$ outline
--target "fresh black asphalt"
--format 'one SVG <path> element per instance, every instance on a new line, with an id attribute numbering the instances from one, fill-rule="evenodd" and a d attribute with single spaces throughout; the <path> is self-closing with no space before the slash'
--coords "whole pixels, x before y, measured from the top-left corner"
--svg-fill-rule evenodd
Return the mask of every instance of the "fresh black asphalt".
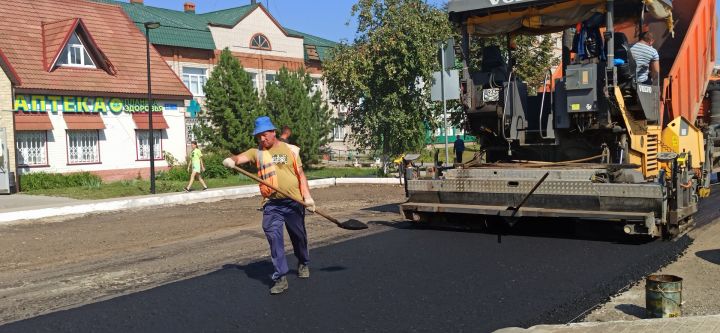
<path id="1" fill-rule="evenodd" d="M 689 244 L 687 237 L 675 242 L 624 243 L 612 241 L 564 238 L 562 233 L 546 236 L 505 235 L 499 244 L 496 235 L 490 233 L 409 228 L 400 228 L 316 249 L 312 253 L 312 277 L 305 281 L 290 275 L 290 289 L 280 296 L 268 295 L 269 277 L 273 269 L 267 260 L 243 265 L 229 265 L 210 274 L 166 285 L 150 290 L 10 324 L 0 328 L 1 332 L 343 332 L 421 332 L 486 332 L 503 327 L 567 322 L 636 279 L 654 271 L 671 260 Z"/>
<path id="2" fill-rule="evenodd" d="M 557 223 L 539 224 L 520 223 L 501 238 L 491 232 L 415 228 L 406 223 L 389 231 L 312 250 L 312 277 L 305 281 L 289 275 L 290 288 L 286 293 L 271 297 L 268 292 L 272 267 L 268 260 L 241 265 L 229 264 L 210 274 L 169 284 L 145 291 L 1 326 L 0 332 L 488 332 L 502 327 L 562 323 L 579 319 L 585 312 L 635 281 L 657 270 L 677 257 L 692 242 L 686 235 L 675 242 L 617 238 L 618 232 L 592 224 Z M 698 226 L 713 220 L 720 216 L 716 186 L 714 195 L 701 203 Z M 296 264 L 291 255 L 290 265 Z M 385 210 L 391 207 L 376 207 Z"/>

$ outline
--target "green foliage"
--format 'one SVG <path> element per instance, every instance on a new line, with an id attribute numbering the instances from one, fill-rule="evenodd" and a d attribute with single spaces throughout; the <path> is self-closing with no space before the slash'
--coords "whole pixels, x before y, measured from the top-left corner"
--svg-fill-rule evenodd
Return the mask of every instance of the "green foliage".
<path id="1" fill-rule="evenodd" d="M 302 161 L 306 164 L 318 163 L 318 158 L 317 154 L 322 146 L 326 145 L 330 140 L 330 135 L 333 129 L 332 112 L 322 98 L 321 91 L 312 92 L 313 83 L 309 75 L 302 69 L 292 72 L 283 67 L 276 77 L 276 81 L 267 85 L 263 101 L 269 117 L 279 129 L 286 125 L 291 128 L 293 135 L 289 138 L 289 142 L 301 147 L 300 153 Z"/>
<path id="2" fill-rule="evenodd" d="M 179 164 L 167 170 L 162 171 L 158 172 L 156 176 L 156 180 L 171 181 L 189 181 L 190 173 L 187 168 L 187 164 Z"/>
<path id="3" fill-rule="evenodd" d="M 537 89 L 542 86 L 545 75 L 552 67 L 558 65 L 560 60 L 553 52 L 554 39 L 553 35 L 536 36 L 519 35 L 513 37 L 512 41 L 516 47 L 512 54 L 515 60 L 515 64 L 513 68 L 513 75 L 518 77 L 527 83 L 530 94 L 535 94 Z M 491 37 L 473 37 L 470 41 L 470 48 L 471 58 L 469 62 L 469 67 L 473 70 L 479 70 L 482 59 L 482 51 L 485 46 L 495 45 L 499 46 L 504 57 L 508 56 L 507 39 L 503 36 L 495 36 Z"/>
<path id="4" fill-rule="evenodd" d="M 432 72 L 439 68 L 437 57 L 437 42 L 450 38 L 451 30 L 446 13 L 420 0 L 359 0 L 351 12 L 358 17 L 357 35 L 352 45 L 342 44 L 332 52 L 331 60 L 324 64 L 324 71 L 332 94 L 335 100 L 352 108 L 345 121 L 353 131 L 349 138 L 360 146 L 382 151 L 384 158 L 419 149 L 424 143 L 426 124 L 434 123 L 433 107 L 429 99 L 429 84 L 419 84 L 431 82 Z"/>
<path id="5" fill-rule="evenodd" d="M 205 170 L 202 174 L 203 177 L 210 178 L 226 178 L 232 175 L 233 171 L 229 169 L 222 164 L 223 160 L 230 155 L 228 152 L 219 152 L 211 151 L 203 155 L 203 159 Z"/>
<path id="6" fill-rule="evenodd" d="M 99 176 L 86 172 L 66 174 L 38 172 L 34 173 L 25 174 L 21 176 L 21 187 L 23 191 L 28 191 L 48 189 L 53 189 L 73 187 L 99 188 L 102 183 L 101 179 Z"/>
<path id="7" fill-rule="evenodd" d="M 206 170 L 201 174 L 205 178 L 226 178 L 232 175 L 233 171 L 223 166 L 222 161 L 231 154 L 226 151 L 213 151 L 205 152 L 202 158 Z M 172 181 L 188 181 L 190 176 L 190 171 L 188 171 L 188 163 L 184 163 L 180 164 L 177 164 L 169 169 L 158 173 L 156 177 L 157 180 Z"/>
<path id="8" fill-rule="evenodd" d="M 172 167 L 178 164 L 179 162 L 171 153 L 167 151 L 163 151 L 163 157 L 169 167 Z"/>
<path id="9" fill-rule="evenodd" d="M 202 115 L 202 120 L 196 134 L 200 142 L 212 144 L 214 147 L 234 152 L 239 152 L 255 146 L 255 140 L 252 134 L 255 118 L 260 112 L 260 105 L 257 92 L 252 83 L 251 77 L 245 71 L 240 63 L 227 48 L 221 52 L 217 66 L 213 70 L 204 88 L 206 99 L 207 113 Z"/>

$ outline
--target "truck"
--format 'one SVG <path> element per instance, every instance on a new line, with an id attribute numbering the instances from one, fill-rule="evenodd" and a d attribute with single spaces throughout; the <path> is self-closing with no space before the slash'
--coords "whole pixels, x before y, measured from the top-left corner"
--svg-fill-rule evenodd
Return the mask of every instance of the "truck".
<path id="1" fill-rule="evenodd" d="M 513 224 L 520 219 L 529 221 L 551 218 L 587 219 L 599 223 L 614 223 L 628 234 L 672 239 L 690 228 L 700 200 L 710 195 L 712 175 L 720 171 L 720 88 L 713 73 L 716 56 L 716 31 L 715 0 L 450 0 L 447 6 L 450 20 L 458 30 L 462 63 L 461 103 L 467 131 L 478 138 L 481 149 L 470 162 L 439 168 L 442 172 L 429 179 L 406 179 L 407 201 L 399 206 L 403 217 L 416 222 L 435 221 L 459 214 L 478 221 L 499 220 Z M 554 72 L 549 69 L 543 87 L 535 94 L 514 67 L 513 40 L 517 35 L 561 35 L 561 63 Z M 654 35 L 653 47 L 659 52 L 659 71 L 651 81 L 638 81 L 638 68 L 631 49 L 645 31 Z M 493 35 L 505 45 L 484 45 L 480 50 L 472 44 Z M 470 67 L 471 60 L 478 58 L 481 65 Z"/>

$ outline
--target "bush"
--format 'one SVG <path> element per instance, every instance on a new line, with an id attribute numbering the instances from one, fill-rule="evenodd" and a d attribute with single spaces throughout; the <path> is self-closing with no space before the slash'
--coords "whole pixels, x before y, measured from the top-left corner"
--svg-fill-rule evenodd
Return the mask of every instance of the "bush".
<path id="1" fill-rule="evenodd" d="M 102 183 L 101 177 L 87 172 L 68 174 L 38 172 L 34 173 L 25 174 L 20 177 L 21 181 L 21 187 L 23 191 L 27 191 L 49 189 L 73 187 L 80 187 L 99 188 Z"/>
<path id="2" fill-rule="evenodd" d="M 226 178 L 232 175 L 235 172 L 225 167 L 222 162 L 226 157 L 230 156 L 230 153 L 223 151 L 210 151 L 203 154 L 203 159 L 205 170 L 201 175 L 205 178 Z M 190 176 L 190 172 L 188 172 L 188 163 L 183 163 L 181 164 L 177 164 L 166 171 L 159 172 L 155 179 L 170 181 L 187 181 Z"/>
<path id="3" fill-rule="evenodd" d="M 203 159 L 205 167 L 205 172 L 201 175 L 208 178 L 226 178 L 232 175 L 233 171 L 224 166 L 222 162 L 226 158 L 230 155 L 229 153 L 219 152 L 209 152 L 203 156 Z"/>
<path id="4" fill-rule="evenodd" d="M 166 171 L 159 171 L 156 177 L 157 180 L 176 181 L 186 181 L 190 178 L 190 174 L 187 169 L 187 164 L 180 164 L 173 167 Z"/>

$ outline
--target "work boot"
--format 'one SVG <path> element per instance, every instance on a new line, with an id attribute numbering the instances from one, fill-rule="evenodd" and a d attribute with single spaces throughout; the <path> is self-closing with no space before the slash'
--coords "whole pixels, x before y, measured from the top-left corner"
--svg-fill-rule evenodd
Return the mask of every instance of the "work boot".
<path id="1" fill-rule="evenodd" d="M 288 289 L 289 286 L 287 280 L 285 276 L 283 276 L 278 279 L 279 280 L 275 280 L 274 285 L 271 287 L 270 292 L 272 295 L 279 294 L 283 292 Z"/>
<path id="2" fill-rule="evenodd" d="M 298 277 L 301 278 L 308 278 L 310 277 L 310 273 L 309 268 L 306 264 L 299 264 L 298 269 Z"/>

